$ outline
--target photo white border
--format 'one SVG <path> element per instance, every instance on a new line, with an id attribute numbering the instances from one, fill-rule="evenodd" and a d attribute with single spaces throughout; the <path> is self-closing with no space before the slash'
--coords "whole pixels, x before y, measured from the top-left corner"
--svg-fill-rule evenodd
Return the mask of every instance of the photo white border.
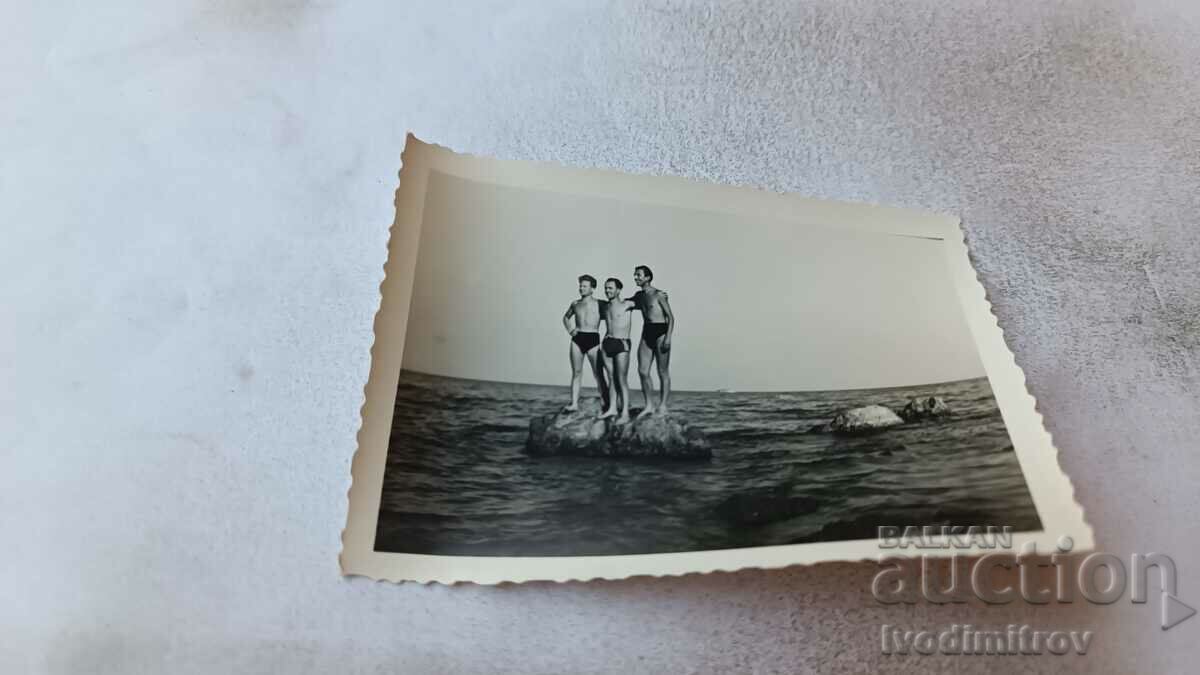
<path id="1" fill-rule="evenodd" d="M 819 200 L 667 177 L 568 168 L 552 164 L 473 157 L 421 142 L 410 134 L 404 151 L 380 308 L 375 319 L 372 359 L 352 473 L 348 518 L 340 561 L 343 574 L 393 581 L 496 584 L 506 582 L 617 579 L 640 575 L 677 575 L 837 561 L 878 560 L 880 556 L 979 555 L 994 551 L 979 548 L 881 549 L 877 539 L 636 555 L 524 557 L 452 556 L 376 552 L 374 546 L 389 438 L 412 293 L 428 174 L 433 171 L 493 184 L 788 221 L 796 225 L 846 228 L 942 241 L 950 274 L 1044 530 L 1012 533 L 1014 551 L 1032 541 L 1042 553 L 1053 551 L 1060 536 L 1072 537 L 1076 553 L 1093 549 L 1093 535 L 1067 476 L 1060 469 L 1057 452 L 1036 408 L 970 261 L 957 217 L 916 210 Z M 901 526 L 921 523 L 886 523 Z"/>

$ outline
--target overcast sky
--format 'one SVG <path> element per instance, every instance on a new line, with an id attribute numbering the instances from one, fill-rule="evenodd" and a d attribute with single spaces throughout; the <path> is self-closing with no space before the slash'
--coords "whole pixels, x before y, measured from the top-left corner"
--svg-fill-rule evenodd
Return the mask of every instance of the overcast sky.
<path id="1" fill-rule="evenodd" d="M 632 281 L 633 267 L 645 263 L 655 271 L 654 285 L 669 291 L 677 321 L 672 352 L 673 385 L 678 390 L 798 391 L 901 386 L 979 377 L 984 374 L 960 309 L 939 242 L 925 239 L 818 227 L 592 197 L 498 186 L 430 173 L 403 364 L 405 369 L 469 379 L 562 385 L 569 384 L 568 339 L 560 320 L 569 303 L 578 297 L 576 276 L 587 273 L 602 281 L 611 275 L 622 279 L 627 297 L 637 290 Z M 636 358 L 632 359 L 630 380 L 637 387 Z M 634 338 L 640 334 L 641 314 L 634 317 Z"/>

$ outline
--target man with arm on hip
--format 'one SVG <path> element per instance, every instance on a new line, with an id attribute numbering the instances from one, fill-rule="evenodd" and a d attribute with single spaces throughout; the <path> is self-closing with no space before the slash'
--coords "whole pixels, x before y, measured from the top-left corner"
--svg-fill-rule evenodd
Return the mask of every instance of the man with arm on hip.
<path id="1" fill-rule="evenodd" d="M 572 370 L 571 395 L 571 403 L 563 408 L 564 412 L 577 412 L 583 377 L 583 363 L 586 358 L 596 380 L 601 396 L 603 406 L 607 407 L 609 396 L 602 369 L 598 365 L 597 359 L 600 344 L 599 325 L 604 315 L 604 303 L 597 300 L 592 296 L 597 283 L 595 278 L 586 274 L 578 277 L 580 299 L 572 302 L 563 316 L 563 324 L 570 337 L 570 359 Z"/>

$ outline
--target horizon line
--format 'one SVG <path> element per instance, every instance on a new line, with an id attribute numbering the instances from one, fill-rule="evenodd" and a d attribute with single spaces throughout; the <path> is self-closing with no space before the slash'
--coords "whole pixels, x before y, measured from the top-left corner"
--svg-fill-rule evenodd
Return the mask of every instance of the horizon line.
<path id="1" fill-rule="evenodd" d="M 876 387 L 853 387 L 837 389 L 790 389 L 768 390 L 732 389 L 680 389 L 672 387 L 672 393 L 734 393 L 757 394 L 784 393 L 840 392 L 849 391 L 875 391 L 946 385 L 988 378 L 987 373 L 978 376 L 951 380 Z M 570 388 L 569 384 L 553 384 L 489 380 L 451 376 L 402 367 L 401 372 L 407 372 L 419 375 L 469 382 L 475 382 L 495 384 L 506 384 L 520 386 L 538 386 Z M 583 389 L 599 390 L 596 386 L 583 386 Z M 640 392 L 640 387 L 635 389 Z"/>

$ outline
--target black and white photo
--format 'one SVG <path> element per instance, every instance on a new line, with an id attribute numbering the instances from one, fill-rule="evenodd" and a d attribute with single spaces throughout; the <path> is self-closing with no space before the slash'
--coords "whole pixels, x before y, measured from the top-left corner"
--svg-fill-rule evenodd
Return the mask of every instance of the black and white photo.
<path id="1" fill-rule="evenodd" d="M 670 560 L 661 573 L 853 558 L 882 526 L 997 526 L 1035 538 L 1063 534 L 1091 537 L 971 270 L 954 219 L 916 211 L 827 203 L 659 178 L 614 175 L 461 156 L 411 140 L 405 158 L 355 479 L 344 566 L 356 540 L 365 548 L 365 573 L 390 578 L 488 581 L 657 573 L 659 560 Z M 471 561 L 465 572 L 446 573 L 429 562 Z M 524 560 L 526 571 L 494 570 Z"/>

